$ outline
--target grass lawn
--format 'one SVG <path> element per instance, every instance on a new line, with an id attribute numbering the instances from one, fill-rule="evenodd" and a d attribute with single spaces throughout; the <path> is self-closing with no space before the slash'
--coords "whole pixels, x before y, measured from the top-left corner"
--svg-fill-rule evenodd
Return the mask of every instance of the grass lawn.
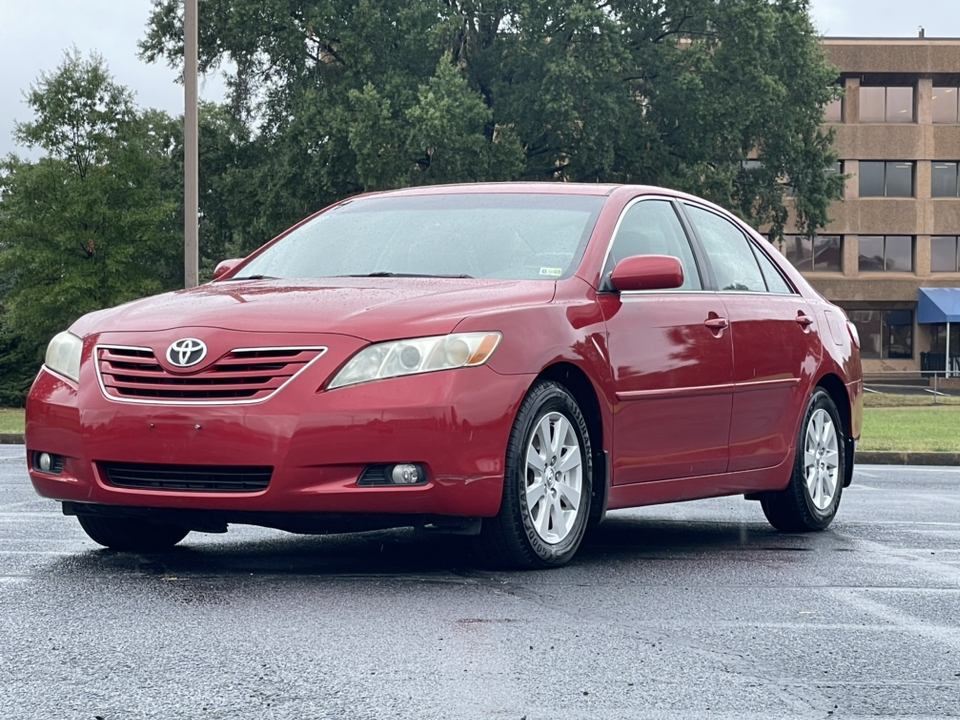
<path id="1" fill-rule="evenodd" d="M 936 405 L 932 394 L 915 395 L 875 394 L 868 393 L 865 397 L 864 424 L 859 449 L 871 451 L 956 452 L 960 452 L 960 398 L 938 397 Z"/>
<path id="2" fill-rule="evenodd" d="M 960 452 L 960 405 L 952 404 L 926 407 L 866 407 L 860 449 L 872 451 Z"/>
<path id="3" fill-rule="evenodd" d="M 11 408 L 0 408 L 0 433 L 23 433 L 24 429 L 24 409 Z"/>
<path id="4" fill-rule="evenodd" d="M 874 451 L 937 451 L 960 452 L 960 399 L 950 399 L 937 405 L 932 404 L 933 397 L 893 395 L 867 395 L 860 449 Z M 22 433 L 24 429 L 24 410 L 0 408 L 0 433 Z"/>

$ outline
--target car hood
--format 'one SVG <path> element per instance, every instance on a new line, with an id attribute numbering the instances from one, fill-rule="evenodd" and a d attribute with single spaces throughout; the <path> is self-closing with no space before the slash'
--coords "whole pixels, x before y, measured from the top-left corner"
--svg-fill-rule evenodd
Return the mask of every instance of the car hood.
<path id="1" fill-rule="evenodd" d="M 143 299 L 86 315 L 75 323 L 70 331 L 80 336 L 105 332 L 152 332 L 184 327 L 205 327 L 254 332 L 315 333 L 344 334 L 374 342 L 387 339 L 449 333 L 467 315 L 513 306 L 548 303 L 555 295 L 556 283 L 547 281 L 533 281 L 395 277 L 391 278 L 339 278 L 308 280 L 223 281 Z"/>

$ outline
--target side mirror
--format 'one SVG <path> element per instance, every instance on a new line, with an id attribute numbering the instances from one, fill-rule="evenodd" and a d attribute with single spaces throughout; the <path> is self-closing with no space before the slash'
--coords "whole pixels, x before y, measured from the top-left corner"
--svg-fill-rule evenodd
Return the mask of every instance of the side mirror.
<path id="1" fill-rule="evenodd" d="M 611 282 L 617 291 L 655 290 L 674 289 L 683 285 L 684 275 L 680 260 L 676 257 L 660 255 L 644 255 L 625 258 L 618 263 L 611 274 Z"/>
<path id="2" fill-rule="evenodd" d="M 218 280 L 231 272 L 242 262 L 243 258 L 235 258 L 222 261 L 216 266 L 213 277 L 213 280 Z"/>

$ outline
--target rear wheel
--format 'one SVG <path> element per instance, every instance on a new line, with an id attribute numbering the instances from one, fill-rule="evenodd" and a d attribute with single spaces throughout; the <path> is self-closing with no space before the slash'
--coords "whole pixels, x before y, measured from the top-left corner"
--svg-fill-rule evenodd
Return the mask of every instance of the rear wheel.
<path id="1" fill-rule="evenodd" d="M 89 537 L 100 545 L 116 550 L 147 552 L 154 552 L 169 549 L 185 538 L 190 530 L 178 525 L 160 524 L 138 519 L 87 515 L 78 515 L 78 521 Z"/>
<path id="2" fill-rule="evenodd" d="M 769 522 L 777 529 L 788 532 L 799 532 L 825 529 L 832 521 L 838 508 L 842 491 L 845 464 L 843 434 L 843 428 L 835 405 L 827 392 L 818 388 L 810 398 L 801 426 L 793 472 L 789 485 L 783 491 L 767 493 L 761 498 L 761 506 Z"/>
<path id="3" fill-rule="evenodd" d="M 479 541 L 480 553 L 494 565 L 518 568 L 543 568 L 563 565 L 573 557 L 583 538 L 588 523 L 592 490 L 592 454 L 589 435 L 584 418 L 574 398 L 563 386 L 551 381 L 537 381 L 522 403 L 510 435 L 506 456 L 504 485 L 500 511 L 496 517 L 484 520 Z"/>

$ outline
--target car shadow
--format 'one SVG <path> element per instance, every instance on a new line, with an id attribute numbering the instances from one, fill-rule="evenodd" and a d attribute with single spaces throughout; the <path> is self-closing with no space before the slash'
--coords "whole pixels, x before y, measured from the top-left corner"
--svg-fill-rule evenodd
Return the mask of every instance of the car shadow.
<path id="1" fill-rule="evenodd" d="M 54 570 L 58 574 L 182 577 L 193 576 L 412 577 L 447 581 L 458 578 L 482 578 L 517 574 L 488 567 L 474 548 L 471 538 L 400 529 L 362 533 L 316 536 L 266 532 L 259 536 L 240 533 L 217 536 L 193 534 L 171 551 L 149 554 L 96 549 L 57 559 Z M 846 549 L 847 542 L 832 533 L 780 534 L 765 523 L 614 516 L 590 530 L 571 564 L 555 572 L 565 572 L 579 568 L 601 573 L 605 566 L 707 556 L 715 560 L 754 562 L 756 553 L 775 553 L 787 558 L 797 552 Z"/>

